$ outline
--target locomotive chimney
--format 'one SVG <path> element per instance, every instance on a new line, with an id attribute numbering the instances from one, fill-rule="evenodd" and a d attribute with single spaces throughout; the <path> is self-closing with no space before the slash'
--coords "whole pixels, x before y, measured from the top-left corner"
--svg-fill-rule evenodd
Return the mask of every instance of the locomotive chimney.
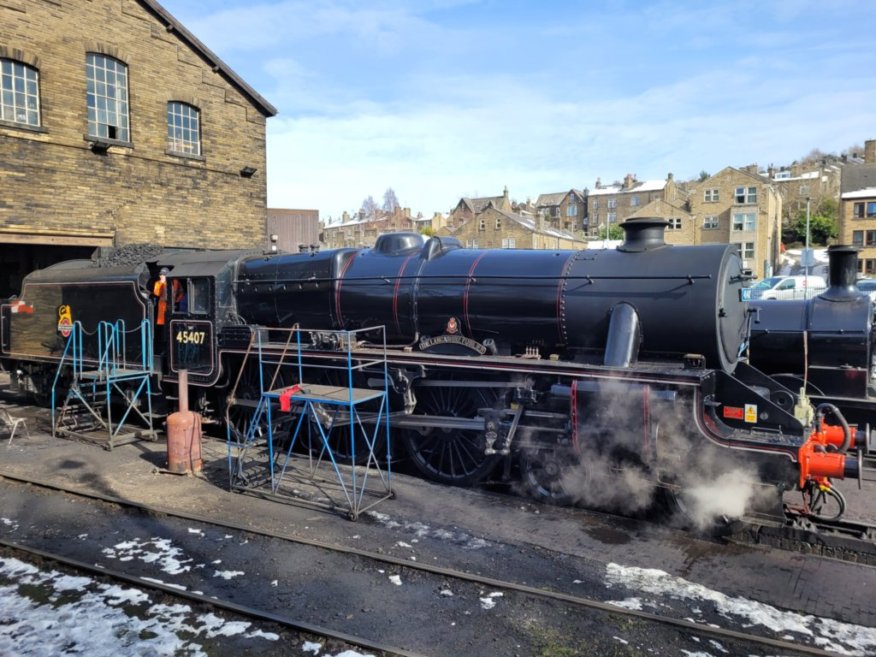
<path id="1" fill-rule="evenodd" d="M 625 241 L 616 249 L 625 252 L 639 252 L 665 246 L 664 232 L 668 222 L 664 219 L 650 217 L 652 218 L 638 218 L 625 220 L 621 225 L 625 232 Z"/>
<path id="2" fill-rule="evenodd" d="M 829 267 L 829 288 L 819 296 L 830 301 L 849 301 L 860 297 L 862 293 L 856 286 L 857 271 L 858 249 L 852 246 L 837 245 L 828 247 Z"/>

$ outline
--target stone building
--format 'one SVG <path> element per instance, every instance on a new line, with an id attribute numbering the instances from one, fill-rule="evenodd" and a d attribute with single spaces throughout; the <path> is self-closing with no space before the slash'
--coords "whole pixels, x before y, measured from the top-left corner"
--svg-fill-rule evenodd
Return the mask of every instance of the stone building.
<path id="1" fill-rule="evenodd" d="M 465 248 L 566 249 L 586 249 L 586 243 L 571 233 L 554 227 L 541 215 L 531 218 L 489 206 L 473 219 L 467 222 L 451 234 L 458 239 Z"/>
<path id="2" fill-rule="evenodd" d="M 540 194 L 535 203 L 536 212 L 546 218 L 556 227 L 569 232 L 587 231 L 588 226 L 587 207 L 587 198 L 583 192 L 573 188 L 566 192 Z"/>
<path id="3" fill-rule="evenodd" d="M 446 223 L 442 226 L 434 228 L 442 234 L 446 234 L 458 229 L 467 222 L 473 219 L 487 208 L 492 207 L 507 212 L 512 212 L 513 208 L 509 196 L 508 188 L 504 187 L 503 196 L 474 198 L 462 197 L 446 219 Z"/>
<path id="4" fill-rule="evenodd" d="M 671 172 L 665 180 L 638 181 L 634 174 L 627 174 L 623 182 L 605 186 L 598 179 L 594 188 L 586 193 L 587 205 L 586 215 L 588 219 L 587 234 L 592 237 L 598 237 L 604 233 L 608 225 L 621 223 L 631 216 L 643 216 L 639 212 L 642 207 L 658 199 L 671 202 L 678 201 L 680 191 Z"/>
<path id="5" fill-rule="evenodd" d="M 821 201 L 826 198 L 838 199 L 839 193 L 842 167 L 837 163 L 825 160 L 818 164 L 809 166 L 794 164 L 787 168 L 776 171 L 771 168 L 768 172 L 774 186 L 782 197 L 783 217 L 783 225 L 788 226 L 793 224 L 802 211 L 804 211 L 808 200 L 812 209 L 816 208 Z"/>
<path id="6" fill-rule="evenodd" d="M 781 239 L 782 198 L 768 178 L 758 175 L 756 166 L 743 169 L 727 167 L 703 181 L 691 186 L 689 190 L 690 227 L 685 229 L 683 216 L 679 235 L 690 236 L 693 244 L 714 243 L 732 243 L 738 246 L 746 267 L 750 268 L 759 278 L 772 275 L 778 262 Z"/>
<path id="7" fill-rule="evenodd" d="M 390 232 L 417 232 L 420 226 L 419 220 L 411 215 L 411 208 L 398 208 L 392 212 L 378 211 L 375 216 L 367 217 L 361 212 L 351 218 L 345 212 L 342 223 L 324 225 L 321 239 L 327 248 L 334 248 L 351 247 L 356 248 L 373 246 L 379 235 Z"/>
<path id="8" fill-rule="evenodd" d="M 864 164 L 849 164 L 842 168 L 839 215 L 839 232 L 838 241 L 842 244 L 851 244 L 860 248 L 859 259 L 859 271 L 868 276 L 876 276 L 876 140 L 867 140 L 865 144 Z"/>
<path id="9" fill-rule="evenodd" d="M 95 247 L 150 242 L 173 247 L 251 247 L 265 244 L 266 186 L 265 123 L 277 111 L 154 0 L 6 0 L 0 3 L 0 228 L 0 296 L 16 291 L 23 273 L 65 258 L 89 256 Z"/>

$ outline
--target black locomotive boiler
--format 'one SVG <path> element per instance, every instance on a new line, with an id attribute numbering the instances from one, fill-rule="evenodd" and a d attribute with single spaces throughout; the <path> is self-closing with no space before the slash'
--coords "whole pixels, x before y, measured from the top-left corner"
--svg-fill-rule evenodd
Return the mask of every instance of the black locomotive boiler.
<path id="1" fill-rule="evenodd" d="M 149 289 L 160 268 L 170 268 L 169 280 L 187 291 L 187 305 L 170 304 L 168 324 L 156 329 L 156 340 L 167 347 L 159 368 L 163 385 L 172 388 L 181 369 L 187 370 L 199 410 L 219 418 L 232 416 L 224 408 L 236 381 L 258 381 L 258 372 L 240 371 L 244 355 L 257 335 L 265 352 L 279 359 L 288 347 L 272 340 L 272 327 L 309 329 L 300 353 L 306 367 L 339 359 L 337 332 L 379 326 L 386 332 L 392 425 L 413 464 L 429 479 L 468 486 L 494 476 L 518 478 L 536 496 L 605 503 L 630 502 L 634 496 L 619 483 L 634 481 L 643 506 L 655 486 L 681 487 L 715 481 L 723 474 L 743 470 L 775 490 L 828 484 L 828 479 L 859 474 L 859 461 L 850 455 L 859 434 L 836 413 L 795 414 L 797 393 L 744 361 L 750 315 L 741 291 L 749 276 L 731 245 L 669 246 L 663 241 L 664 220 L 642 219 L 625 222 L 626 240 L 615 250 L 546 251 L 462 249 L 455 239 L 398 234 L 382 235 L 373 248 L 290 254 L 206 252 L 165 254 L 119 269 L 101 271 L 88 262 L 70 263 L 32 274 L 26 281 L 17 307 L 3 307 L 0 334 L 4 364 L 34 382 L 56 368 L 62 340 L 58 333 L 58 307 L 62 305 L 90 332 L 95 322 L 121 317 L 154 319 Z M 366 335 L 353 346 L 354 357 L 366 362 L 377 351 Z M 384 386 L 383 373 L 365 371 L 356 386 Z M 82 295 L 86 285 L 113 300 L 100 306 Z M 296 384 L 297 369 L 282 374 L 282 385 Z"/>

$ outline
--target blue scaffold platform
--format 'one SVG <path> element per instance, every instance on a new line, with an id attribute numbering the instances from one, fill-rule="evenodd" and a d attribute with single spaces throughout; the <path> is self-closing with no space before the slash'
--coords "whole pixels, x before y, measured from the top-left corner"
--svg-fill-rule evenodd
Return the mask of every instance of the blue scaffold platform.
<path id="1" fill-rule="evenodd" d="M 343 512 L 353 520 L 378 503 L 393 496 L 391 477 L 391 446 L 389 420 L 385 331 L 381 326 L 351 331 L 313 331 L 305 329 L 269 329 L 254 332 L 237 381 L 257 379 L 257 398 L 254 407 L 237 385 L 230 398 L 229 409 L 238 408 L 233 417 L 226 415 L 230 488 L 248 491 L 286 501 Z M 353 346 L 362 342 L 365 335 L 373 358 L 353 358 Z M 320 346 L 314 346 L 309 340 L 314 333 L 320 334 Z M 368 380 L 380 382 L 378 387 L 362 387 Z"/>
<path id="2" fill-rule="evenodd" d="M 141 439 L 156 440 L 157 434 L 153 426 L 151 379 L 154 375 L 151 325 L 147 319 L 128 331 L 123 320 L 99 322 L 95 331 L 87 332 L 79 321 L 72 323 L 52 386 L 51 399 L 53 435 L 101 443 L 111 451 L 114 446 Z"/>

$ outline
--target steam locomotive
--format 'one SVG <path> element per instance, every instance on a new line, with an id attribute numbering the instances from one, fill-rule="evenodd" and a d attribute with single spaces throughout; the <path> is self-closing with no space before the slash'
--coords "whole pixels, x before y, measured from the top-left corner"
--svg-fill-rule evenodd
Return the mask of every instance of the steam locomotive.
<path id="1" fill-rule="evenodd" d="M 351 352 L 355 362 L 368 362 L 381 347 L 366 329 L 381 326 L 387 370 L 360 370 L 355 386 L 390 388 L 390 423 L 414 466 L 427 478 L 452 485 L 472 485 L 494 477 L 517 482 L 540 499 L 617 507 L 646 506 L 656 488 L 682 491 L 717 482 L 727 486 L 736 473 L 773 493 L 798 488 L 811 497 L 830 488 L 830 478 L 859 477 L 865 465 L 860 452 L 868 447 L 863 426 L 850 425 L 828 395 L 813 408 L 786 377 L 769 376 L 746 361 L 751 316 L 742 291 L 750 277 L 733 245 L 672 246 L 664 243 L 665 220 L 637 219 L 624 222 L 625 240 L 616 250 L 546 251 L 464 249 L 454 238 L 402 233 L 381 235 L 373 248 L 285 254 L 246 252 L 168 252 L 125 266 L 97 267 L 93 261 L 70 261 L 28 275 L 19 299 L 0 308 L 0 356 L 4 365 L 35 390 L 45 391 L 56 374 L 71 320 L 88 336 L 97 333 L 100 322 L 122 320 L 127 327 L 154 321 L 155 301 L 149 294 L 161 268 L 169 269 L 168 281 L 186 292 L 184 304 L 169 299 L 169 322 L 155 328 L 156 384 L 171 392 L 185 369 L 195 405 L 203 414 L 236 422 L 232 409 L 241 396 L 256 395 L 262 374 L 243 360 L 257 336 L 264 352 L 280 360 L 290 347 L 271 338 L 275 327 L 302 327 L 309 339 L 296 347 L 304 368 L 287 370 L 276 385 L 287 386 L 327 374 L 317 364 L 342 361 L 337 332 L 360 330 Z M 133 359 L 152 349 L 131 340 L 126 347 Z M 97 361 L 99 347 L 86 341 L 81 350 Z M 746 485 L 738 494 L 753 503 L 753 489 Z"/>

